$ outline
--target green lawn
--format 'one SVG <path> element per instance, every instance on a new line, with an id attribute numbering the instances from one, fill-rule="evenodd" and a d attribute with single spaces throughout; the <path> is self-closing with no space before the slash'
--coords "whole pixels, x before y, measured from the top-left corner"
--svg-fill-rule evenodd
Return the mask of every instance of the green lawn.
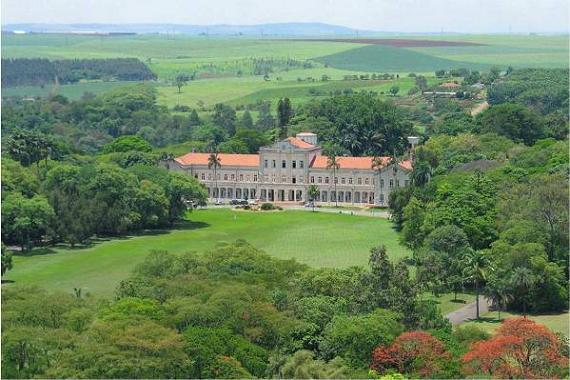
<path id="1" fill-rule="evenodd" d="M 292 258 L 315 267 L 343 267 L 367 264 L 370 247 L 384 244 L 393 259 L 405 257 L 410 252 L 398 243 L 398 236 L 387 219 L 302 211 L 265 212 L 238 211 L 227 209 L 212 210 L 198 210 L 189 215 L 191 222 L 177 229 L 165 232 L 100 242 L 88 248 L 80 249 L 58 248 L 47 254 L 14 258 L 14 269 L 5 274 L 5 279 L 14 281 L 19 284 L 36 284 L 46 288 L 70 291 L 75 287 L 80 287 L 86 291 L 97 294 L 109 294 L 152 249 L 161 249 L 176 253 L 191 251 L 203 251 L 214 247 L 217 243 L 244 239 L 277 258 L 288 259 Z"/>
<path id="2" fill-rule="evenodd" d="M 475 301 L 475 295 L 468 293 L 458 293 L 456 300 L 453 293 L 443 294 L 437 297 L 432 295 L 431 293 L 425 293 L 421 296 L 423 300 L 432 300 L 436 301 L 443 315 L 447 314 L 461 308 L 467 304 Z"/>
<path id="3" fill-rule="evenodd" d="M 528 315 L 528 318 L 545 325 L 553 331 L 562 333 L 568 336 L 570 336 L 569 332 L 570 326 L 569 318 L 570 316 L 568 312 L 557 314 L 531 315 Z M 494 311 L 486 313 L 482 316 L 480 321 L 471 321 L 461 325 L 461 326 L 470 325 L 476 326 L 490 333 L 492 333 L 499 327 L 501 322 L 498 318 L 498 312 Z M 520 317 L 520 314 L 516 314 L 504 312 L 501 312 L 501 319 L 512 317 Z"/>

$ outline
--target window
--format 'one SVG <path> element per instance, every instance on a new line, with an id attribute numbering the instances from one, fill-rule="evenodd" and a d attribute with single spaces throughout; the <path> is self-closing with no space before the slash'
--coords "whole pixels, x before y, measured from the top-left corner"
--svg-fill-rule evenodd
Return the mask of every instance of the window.
<path id="1" fill-rule="evenodd" d="M 389 182 L 389 187 L 392 188 L 393 188 L 394 184 L 394 183 L 393 179 L 390 179 Z"/>
<path id="2" fill-rule="evenodd" d="M 329 177 L 325 177 L 325 184 L 328 184 L 329 182 Z"/>
<path id="3" fill-rule="evenodd" d="M 292 163 L 292 168 L 295 169 L 296 169 L 296 160 L 293 160 Z"/>
<path id="4" fill-rule="evenodd" d="M 314 183 L 314 176 L 311 176 L 310 178 L 310 182 L 313 183 Z"/>
<path id="5" fill-rule="evenodd" d="M 239 177 L 239 181 L 243 181 L 244 177 L 243 179 L 243 174 L 240 174 Z"/>
<path id="6" fill-rule="evenodd" d="M 304 162 L 305 161 L 301 160 L 299 162 L 299 168 L 303 169 L 304 167 Z"/>
<path id="7" fill-rule="evenodd" d="M 255 173 L 253 176 L 253 181 L 256 182 L 258 181 L 258 177 Z"/>
<path id="8" fill-rule="evenodd" d="M 393 174 L 396 175 L 397 173 L 397 166 L 394 166 L 393 169 Z"/>
<path id="9" fill-rule="evenodd" d="M 396 187 L 399 187 L 400 185 L 399 181 L 400 180 L 396 179 Z"/>
<path id="10" fill-rule="evenodd" d="M 344 177 L 342 178 L 341 179 L 341 183 L 344 184 L 346 183 L 346 181 Z"/>
<path id="11" fill-rule="evenodd" d="M 249 176 L 251 175 L 246 175 L 246 181 L 249 182 L 250 182 L 251 177 Z"/>
<path id="12" fill-rule="evenodd" d="M 353 183 L 353 178 L 351 177 L 349 178 L 348 179 L 348 183 L 351 184 Z"/>
<path id="13" fill-rule="evenodd" d="M 295 184 L 296 182 L 296 177 L 292 177 L 292 183 Z"/>
<path id="14" fill-rule="evenodd" d="M 268 160 L 264 160 L 264 167 L 267 168 L 268 168 Z"/>
<path id="15" fill-rule="evenodd" d="M 338 178 L 336 177 L 334 177 L 334 183 L 337 184 L 338 184 Z"/>
<path id="16" fill-rule="evenodd" d="M 365 185 L 369 185 L 369 178 L 365 178 Z"/>
<path id="17" fill-rule="evenodd" d="M 276 160 L 272 160 L 272 168 L 276 168 Z"/>
<path id="18" fill-rule="evenodd" d="M 232 181 L 235 181 L 235 176 L 236 175 L 232 174 L 231 173 L 230 178 Z"/>
<path id="19" fill-rule="evenodd" d="M 226 174 L 224 174 L 224 180 L 227 181 L 228 179 L 228 175 Z"/>
<path id="20" fill-rule="evenodd" d="M 380 182 L 380 187 L 383 188 L 384 186 L 384 179 L 381 179 Z"/>
<path id="21" fill-rule="evenodd" d="M 205 173 L 202 173 L 201 175 L 201 179 L 204 180 L 205 180 L 206 176 L 205 177 Z"/>
<path id="22" fill-rule="evenodd" d="M 357 184 L 360 185 L 362 184 L 362 178 L 359 177 L 357 180 Z"/>
<path id="23" fill-rule="evenodd" d="M 282 160 L 282 168 L 286 168 L 286 160 Z"/>
<path id="24" fill-rule="evenodd" d="M 318 177 L 318 183 L 322 183 L 322 177 Z"/>

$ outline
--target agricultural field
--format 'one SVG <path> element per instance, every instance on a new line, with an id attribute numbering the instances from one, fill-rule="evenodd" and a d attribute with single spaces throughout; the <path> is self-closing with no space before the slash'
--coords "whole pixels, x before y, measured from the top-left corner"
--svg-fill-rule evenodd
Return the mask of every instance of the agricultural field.
<path id="1" fill-rule="evenodd" d="M 21 97 L 45 97 L 56 94 L 62 95 L 72 100 L 78 100 L 87 92 L 96 95 L 104 93 L 116 88 L 130 85 L 134 82 L 116 81 L 110 81 L 106 82 L 100 81 L 94 82 L 82 82 L 74 84 L 35 86 L 29 86 L 7 87 L 2 89 L 2 96 L 7 97 L 12 97 L 16 96 Z"/>
<path id="2" fill-rule="evenodd" d="M 136 264 L 142 261 L 150 250 L 165 250 L 177 254 L 190 251 L 202 252 L 222 242 L 231 242 L 237 239 L 244 239 L 271 255 L 281 259 L 292 259 L 316 267 L 344 267 L 367 264 L 370 248 L 384 244 L 393 260 L 408 256 L 408 250 L 398 243 L 398 235 L 392 228 L 391 222 L 386 219 L 304 211 L 263 212 L 250 212 L 225 209 L 199 210 L 189 214 L 189 222 L 169 231 L 160 231 L 149 234 L 96 242 L 90 247 L 79 249 L 59 247 L 49 251 L 36 250 L 35 255 L 14 257 L 14 268 L 4 276 L 6 280 L 40 286 L 53 290 L 71 291 L 75 287 L 80 287 L 86 291 L 98 294 L 111 294 L 120 280 L 127 277 Z"/>
<path id="3" fill-rule="evenodd" d="M 146 63 L 158 77 L 157 85 L 160 103 L 170 107 L 178 104 L 207 109 L 217 103 L 224 102 L 235 106 L 253 103 L 259 100 L 274 100 L 284 97 L 290 97 L 294 106 L 318 96 L 329 95 L 332 91 L 346 89 L 385 92 L 395 83 L 404 95 L 414 82 L 403 79 L 411 72 L 426 75 L 431 83 L 436 82 L 432 72 L 439 69 L 463 67 L 487 71 L 492 65 L 522 67 L 568 67 L 568 36 L 425 36 L 383 39 L 321 39 L 305 40 L 197 37 L 174 35 L 148 35 L 105 37 L 72 35 L 2 35 L 2 58 L 39 57 L 54 59 L 135 57 Z M 45 96 L 58 93 L 76 99 L 84 92 L 101 93 L 122 84 L 84 83 L 68 86 L 3 88 L 3 96 Z M 343 80 L 346 75 L 382 74 L 387 72 L 400 74 L 399 82 L 366 80 L 350 81 Z M 195 79 L 189 82 L 179 94 L 172 82 L 179 73 L 195 74 Z M 323 74 L 327 80 L 322 82 Z"/>

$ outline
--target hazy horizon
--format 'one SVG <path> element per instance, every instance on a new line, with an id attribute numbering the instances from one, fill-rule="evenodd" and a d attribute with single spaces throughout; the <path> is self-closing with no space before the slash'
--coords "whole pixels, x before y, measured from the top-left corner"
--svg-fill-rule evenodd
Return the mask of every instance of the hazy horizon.
<path id="1" fill-rule="evenodd" d="M 195 0 L 191 1 L 173 0 L 152 1 L 134 0 L 78 0 L 4 0 L 1 5 L 3 25 L 29 23 L 44 24 L 137 24 L 218 25 L 245 26 L 279 23 L 322 23 L 362 30 L 409 33 L 543 33 L 568 33 L 568 19 L 569 3 L 564 0 L 544 0 L 539 3 L 529 0 L 481 0 L 474 2 L 443 0 L 353 0 L 349 6 L 342 0 L 289 0 L 286 7 L 280 7 L 281 3 L 273 1 L 247 0 L 236 2 L 228 0 Z"/>

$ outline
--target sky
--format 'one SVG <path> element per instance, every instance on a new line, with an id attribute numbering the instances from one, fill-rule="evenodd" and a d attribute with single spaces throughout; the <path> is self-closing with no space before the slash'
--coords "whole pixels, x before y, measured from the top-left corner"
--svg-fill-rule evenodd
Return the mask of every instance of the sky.
<path id="1" fill-rule="evenodd" d="M 166 23 L 206 25 L 217 24 L 245 25 L 282 22 L 320 22 L 345 26 L 365 30 L 401 32 L 442 32 L 489 33 L 568 32 L 569 0 L 278 0 L 63 0 L 1 0 L 1 23 L 103 23 L 120 24 L 129 23 Z"/>

